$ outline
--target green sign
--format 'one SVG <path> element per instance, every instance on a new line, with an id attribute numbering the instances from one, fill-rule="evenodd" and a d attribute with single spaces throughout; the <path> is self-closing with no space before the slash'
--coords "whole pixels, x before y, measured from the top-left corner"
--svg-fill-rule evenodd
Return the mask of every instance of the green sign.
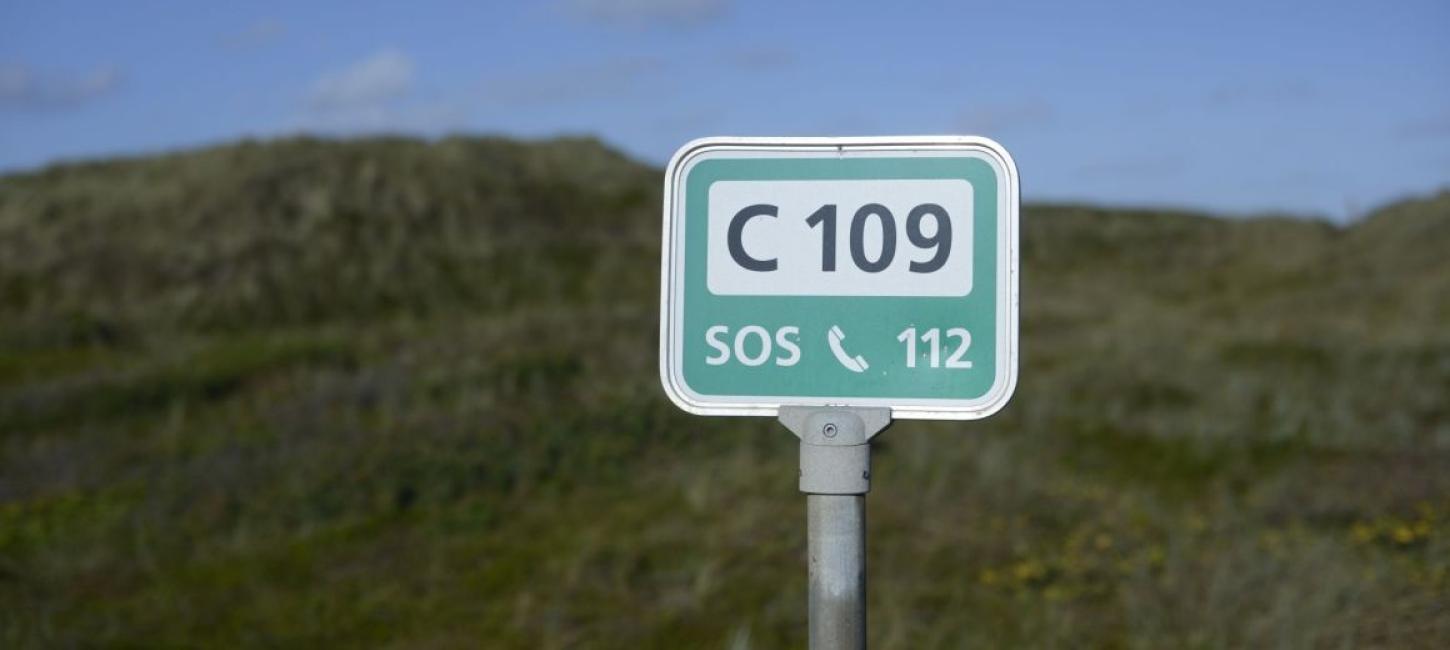
<path id="1" fill-rule="evenodd" d="M 875 138 L 706 139 L 687 144 L 672 159 L 666 176 L 661 309 L 661 374 L 666 393 L 686 411 L 717 415 L 774 415 L 781 405 L 832 405 L 892 408 L 894 418 L 974 419 L 987 416 L 1004 406 L 1015 386 L 1017 361 L 1018 181 L 1012 158 L 994 141 L 969 137 Z"/>

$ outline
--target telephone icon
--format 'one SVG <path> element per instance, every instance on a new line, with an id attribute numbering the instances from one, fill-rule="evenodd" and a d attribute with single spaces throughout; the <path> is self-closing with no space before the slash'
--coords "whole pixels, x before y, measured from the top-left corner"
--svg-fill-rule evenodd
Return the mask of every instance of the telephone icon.
<path id="1" fill-rule="evenodd" d="M 849 355 L 842 346 L 841 342 L 846 336 L 839 326 L 832 325 L 828 333 L 828 343 L 838 362 L 848 370 L 855 373 L 861 373 L 870 368 L 865 358 L 860 355 Z"/>

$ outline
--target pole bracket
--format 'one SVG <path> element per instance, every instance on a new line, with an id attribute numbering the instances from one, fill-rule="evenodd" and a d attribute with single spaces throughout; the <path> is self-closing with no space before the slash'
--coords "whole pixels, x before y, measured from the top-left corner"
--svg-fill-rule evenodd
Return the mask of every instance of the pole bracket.
<path id="1" fill-rule="evenodd" d="M 890 408 L 782 406 L 778 413 L 779 421 L 800 438 L 800 490 L 807 494 L 865 495 L 870 490 L 870 463 L 869 440 L 892 423 Z"/>

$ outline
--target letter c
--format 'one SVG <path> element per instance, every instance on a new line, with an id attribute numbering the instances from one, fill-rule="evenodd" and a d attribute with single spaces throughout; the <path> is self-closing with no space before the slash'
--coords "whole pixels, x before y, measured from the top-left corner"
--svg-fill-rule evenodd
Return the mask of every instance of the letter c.
<path id="1" fill-rule="evenodd" d="M 728 227 L 727 240 L 729 253 L 736 263 L 747 270 L 761 272 L 776 271 L 778 263 L 776 259 L 761 260 L 750 256 L 744 249 L 742 242 L 743 230 L 748 221 L 757 216 L 777 217 L 778 210 L 776 206 L 767 204 L 755 204 L 740 210 L 732 219 Z"/>

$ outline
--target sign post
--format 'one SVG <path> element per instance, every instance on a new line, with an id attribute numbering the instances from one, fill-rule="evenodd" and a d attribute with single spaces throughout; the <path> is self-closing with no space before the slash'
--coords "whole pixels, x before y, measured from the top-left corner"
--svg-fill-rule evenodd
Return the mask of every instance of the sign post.
<path id="1" fill-rule="evenodd" d="M 870 439 L 898 419 L 980 419 L 1002 409 L 1016 386 L 1018 325 L 1018 182 L 1015 164 L 1000 144 L 977 137 L 946 136 L 873 138 L 710 138 L 686 144 L 673 158 L 666 173 L 661 300 L 660 371 L 665 392 L 683 410 L 702 415 L 773 415 L 800 438 L 800 490 L 807 495 L 810 648 L 866 648 L 865 496 L 870 486 Z"/>
<path id="2" fill-rule="evenodd" d="M 821 408 L 789 406 L 782 408 L 778 419 L 800 438 L 800 490 L 807 495 L 807 528 L 809 583 L 809 636 L 812 648 L 839 649 L 865 649 L 866 632 L 865 496 L 870 486 L 869 439 L 892 423 L 889 408 Z"/>

